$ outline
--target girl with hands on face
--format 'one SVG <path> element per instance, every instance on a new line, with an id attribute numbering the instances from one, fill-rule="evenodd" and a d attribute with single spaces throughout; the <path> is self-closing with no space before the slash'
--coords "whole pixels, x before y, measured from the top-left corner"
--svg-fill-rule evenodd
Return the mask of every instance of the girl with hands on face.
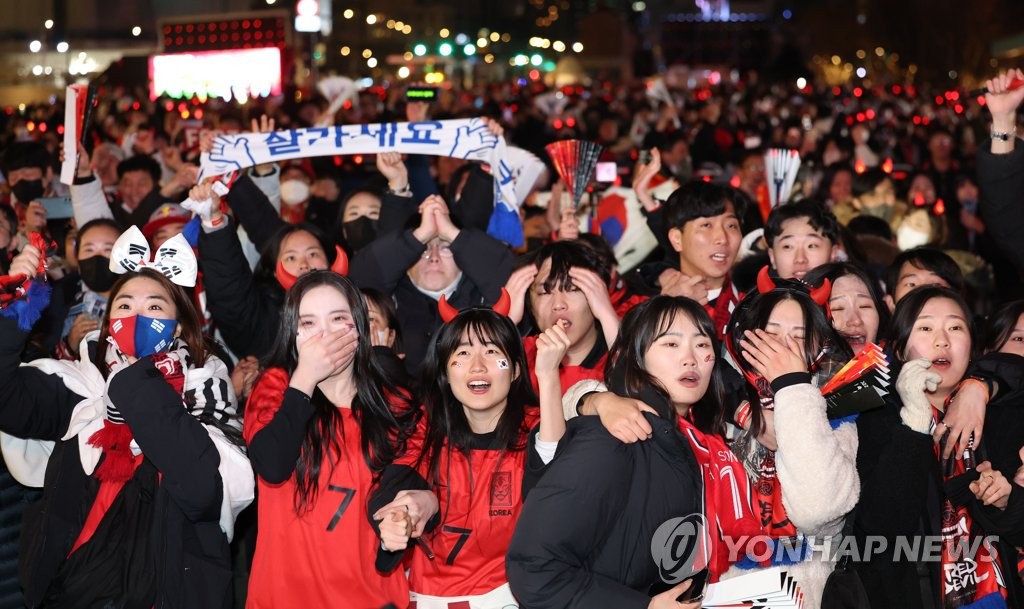
<path id="1" fill-rule="evenodd" d="M 768 279 L 767 283 L 759 280 L 759 290 L 743 299 L 733 313 L 726 333 L 730 353 L 748 382 L 748 398 L 734 414 L 734 422 L 745 431 L 734 447 L 746 467 L 766 534 L 778 540 L 799 535 L 833 535 L 842 530 L 846 516 L 857 503 L 860 491 L 856 460 L 858 441 L 856 421 L 827 418 L 825 400 L 820 391 L 827 364 L 842 364 L 852 357 L 851 350 L 830 324 L 822 305 L 828 300 L 828 283 L 815 289 L 798 282 L 780 281 L 777 286 Z M 817 606 L 827 578 L 833 567 L 830 557 L 812 556 L 792 567 L 810 606 Z"/>
<path id="2" fill-rule="evenodd" d="M 408 404 L 409 391 L 395 384 L 372 355 L 368 314 L 361 294 L 347 278 L 329 271 L 313 271 L 300 276 L 286 296 L 274 349 L 248 401 L 244 432 L 260 491 L 257 544 L 249 583 L 248 606 L 255 608 L 295 605 L 330 606 L 342 597 L 351 607 L 375 607 L 393 603 L 403 607 L 408 601 L 408 584 L 401 572 L 386 574 L 373 567 L 382 541 L 377 529 L 395 543 L 410 527 L 398 516 L 372 522 L 367 517 L 371 495 L 379 485 L 391 484 L 385 472 L 394 461 L 419 456 L 408 443 L 420 412 Z M 283 560 L 290 568 L 280 569 Z"/>

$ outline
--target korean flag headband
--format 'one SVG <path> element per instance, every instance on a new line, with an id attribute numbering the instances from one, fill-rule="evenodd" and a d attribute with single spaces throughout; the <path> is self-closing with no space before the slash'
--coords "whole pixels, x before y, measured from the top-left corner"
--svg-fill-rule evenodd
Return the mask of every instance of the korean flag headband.
<path id="1" fill-rule="evenodd" d="M 114 244 L 111 253 L 109 268 L 114 274 L 123 274 L 137 271 L 143 268 L 150 268 L 159 272 L 168 278 L 172 283 L 184 287 L 195 287 L 197 275 L 197 260 L 191 247 L 181 233 L 166 241 L 157 251 L 153 261 L 150 261 L 150 245 L 138 227 L 133 225 L 120 236 Z"/>

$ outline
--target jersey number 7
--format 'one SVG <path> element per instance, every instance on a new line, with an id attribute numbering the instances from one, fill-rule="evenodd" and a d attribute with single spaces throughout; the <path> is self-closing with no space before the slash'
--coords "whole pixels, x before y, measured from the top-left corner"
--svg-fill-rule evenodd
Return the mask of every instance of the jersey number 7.
<path id="1" fill-rule="evenodd" d="M 329 485 L 327 490 L 342 493 L 343 497 L 334 515 L 331 519 L 327 527 L 327 531 L 330 532 L 334 530 L 350 503 L 355 494 L 355 489 L 343 487 L 335 485 Z"/>
<path id="2" fill-rule="evenodd" d="M 459 538 L 453 547 L 446 560 L 446 565 L 452 566 L 457 556 L 467 541 L 472 531 L 471 529 L 459 528 L 445 525 L 442 530 L 447 533 L 455 533 L 459 535 Z"/>

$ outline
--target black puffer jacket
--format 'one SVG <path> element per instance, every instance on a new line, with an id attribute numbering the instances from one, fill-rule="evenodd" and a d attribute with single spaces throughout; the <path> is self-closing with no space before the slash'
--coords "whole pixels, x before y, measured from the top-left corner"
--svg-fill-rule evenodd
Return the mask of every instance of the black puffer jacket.
<path id="1" fill-rule="evenodd" d="M 511 588 L 523 607 L 534 609 L 646 609 L 650 602 L 649 587 L 659 581 L 659 565 L 652 559 L 652 541 L 656 530 L 667 520 L 700 514 L 703 489 L 700 473 L 690 446 L 672 422 L 645 414 L 654 430 L 652 440 L 625 445 L 608 433 L 597 416 L 572 418 L 547 471 L 528 495 L 507 555 L 507 573 Z"/>

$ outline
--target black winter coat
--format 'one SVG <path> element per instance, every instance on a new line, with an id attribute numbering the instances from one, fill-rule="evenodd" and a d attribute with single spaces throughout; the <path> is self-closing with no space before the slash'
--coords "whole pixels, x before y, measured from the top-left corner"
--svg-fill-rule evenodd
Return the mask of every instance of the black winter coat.
<path id="1" fill-rule="evenodd" d="M 527 498 L 507 555 L 507 574 L 512 590 L 524 608 L 533 609 L 646 609 L 650 601 L 649 586 L 660 582 L 659 567 L 652 558 L 652 542 L 656 529 L 670 519 L 701 513 L 703 488 L 700 473 L 690 446 L 672 422 L 646 414 L 654 430 L 653 440 L 625 445 L 607 432 L 597 416 L 571 419 L 553 460 Z"/>
<path id="2" fill-rule="evenodd" d="M 221 608 L 231 607 L 231 570 L 228 540 L 219 525 L 223 488 L 219 472 L 220 456 L 204 426 L 183 409 L 181 398 L 153 365 L 148 357 L 124 369 L 111 380 L 108 394 L 128 423 L 148 462 L 163 475 L 153 497 L 154 520 L 149 544 L 156 581 L 155 607 L 168 609 Z M 11 319 L 0 317 L 0 430 L 19 437 L 56 441 L 56 446 L 47 464 L 42 500 L 25 510 L 18 571 L 27 607 L 37 607 L 54 591 L 50 588 L 80 533 L 99 489 L 99 481 L 83 471 L 77 437 L 61 442 L 74 408 L 83 398 L 69 390 L 59 376 L 46 374 L 37 368 L 19 367 L 19 355 L 25 336 Z"/>
<path id="3" fill-rule="evenodd" d="M 409 372 L 415 372 L 425 356 L 432 336 L 441 323 L 437 301 L 419 291 L 407 276 L 406 271 L 418 262 L 426 247 L 414 237 L 411 230 L 381 235 L 372 243 L 361 250 L 351 263 L 349 276 L 360 288 L 374 288 L 395 297 L 406 357 L 405 362 Z M 501 291 L 511 272 L 515 255 L 505 246 L 477 229 L 463 229 L 450 245 L 456 264 L 464 275 L 448 303 L 459 309 L 497 301 Z"/>

